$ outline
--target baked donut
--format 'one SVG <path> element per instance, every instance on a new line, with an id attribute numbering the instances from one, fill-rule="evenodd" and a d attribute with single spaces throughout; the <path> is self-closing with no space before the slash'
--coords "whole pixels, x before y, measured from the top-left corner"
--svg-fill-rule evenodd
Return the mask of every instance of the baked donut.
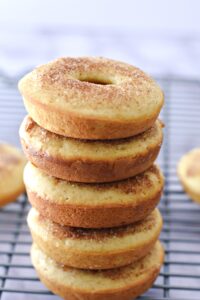
<path id="1" fill-rule="evenodd" d="M 5 143 L 1 143 L 0 146 L 0 206 L 2 206 L 12 201 L 16 200 L 16 199 L 19 195 L 25 191 L 25 188 L 23 182 L 23 170 L 26 162 L 25 158 L 21 152 L 16 148 L 10 145 Z"/>
<path id="2" fill-rule="evenodd" d="M 19 89 L 23 97 L 25 106 L 28 112 L 35 122 L 44 128 L 52 132 L 65 136 L 82 139 L 116 139 L 128 137 L 141 133 L 151 127 L 157 118 L 163 104 L 163 93 L 158 85 L 146 74 L 134 66 L 113 60 L 99 57 L 86 57 L 76 58 L 67 57 L 60 58 L 37 68 L 22 78 L 19 83 Z"/>
<path id="3" fill-rule="evenodd" d="M 29 213 L 27 221 L 32 235 L 33 240 L 42 250 L 47 255 L 58 263 L 72 267 L 84 269 L 109 269 L 127 265 L 142 258 L 151 250 L 158 238 L 162 227 L 162 219 L 158 209 L 155 210 L 143 220 L 134 224 L 120 227 L 103 229 L 87 229 L 70 227 L 59 225 L 49 220 L 41 215 L 33 207 Z"/>
<path id="4" fill-rule="evenodd" d="M 200 148 L 196 148 L 191 151 L 190 152 L 185 154 L 180 160 L 178 164 L 178 175 L 181 182 L 185 190 L 191 198 L 193 200 L 199 203 L 200 203 Z"/>
<path id="5" fill-rule="evenodd" d="M 72 300 L 128 300 L 134 299 L 138 296 L 142 294 L 150 288 L 158 275 L 164 259 L 164 253 L 162 245 L 158 241 L 156 244 L 147 256 L 138 261 L 127 266 L 115 269 L 97 271 L 99 270 L 84 270 L 67 267 L 57 263 L 41 251 L 35 243 L 32 247 L 31 254 L 32 262 L 42 282 L 54 293 L 65 299 Z"/>
<path id="6" fill-rule="evenodd" d="M 162 174 L 158 167 L 154 165 L 141 174 L 126 180 L 111 183 L 97 184 L 92 184 L 68 182 L 60 179 L 49 176 L 28 162 L 24 172 L 24 179 L 30 203 L 45 217 L 59 224 L 75 227 L 92 228 L 98 228 L 115 227 L 136 222 L 145 218 L 156 206 L 161 196 L 164 182 Z"/>
<path id="7" fill-rule="evenodd" d="M 20 132 L 21 142 L 25 153 L 28 159 L 35 165 L 50 175 L 70 181 L 83 182 L 108 182 L 115 181 L 131 177 L 148 169 L 154 162 L 159 152 L 162 142 L 163 135 L 162 132 L 162 123 L 158 120 L 149 130 L 134 137 L 117 140 L 102 141 L 80 140 L 69 138 L 54 134 L 42 128 L 33 121 L 30 117 L 26 117 L 21 125 Z"/>

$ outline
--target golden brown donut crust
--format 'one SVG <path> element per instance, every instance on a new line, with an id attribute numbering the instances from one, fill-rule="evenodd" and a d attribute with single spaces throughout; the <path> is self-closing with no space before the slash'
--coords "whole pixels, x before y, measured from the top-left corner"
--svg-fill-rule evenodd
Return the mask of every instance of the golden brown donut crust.
<path id="1" fill-rule="evenodd" d="M 20 132 L 21 142 L 25 153 L 28 159 L 35 165 L 50 175 L 70 181 L 81 182 L 110 182 L 120 180 L 131 177 L 143 172 L 151 166 L 157 157 L 161 146 L 163 137 L 162 130 L 162 123 L 158 121 L 150 129 L 136 137 L 120 140 L 99 142 L 89 141 L 84 141 L 67 138 L 51 133 L 37 125 L 30 117 L 26 117 L 21 125 Z M 81 149 L 73 153 L 74 147 Z M 106 151 L 103 158 L 101 152 Z M 124 151 L 118 150 L 120 148 L 124 148 Z M 112 154 L 118 151 L 119 154 Z"/>
<path id="2" fill-rule="evenodd" d="M 30 203 L 43 215 L 54 222 L 63 225 L 75 227 L 92 228 L 98 228 L 115 227 L 133 223 L 144 219 L 157 205 L 161 197 L 164 181 L 161 171 L 154 165 L 144 173 L 125 180 L 111 183 L 97 184 L 70 183 L 47 175 L 40 170 L 29 163 L 25 169 L 24 175 L 24 179 Z"/>
<path id="3" fill-rule="evenodd" d="M 112 205 L 103 207 L 91 207 L 80 205 L 82 206 L 77 205 L 61 204 L 54 203 L 45 198 L 42 198 L 36 194 L 27 189 L 28 198 L 32 206 L 36 208 L 41 214 L 53 221 L 62 225 L 77 227 L 90 228 L 101 228 L 116 227 L 133 223 L 141 220 L 148 216 L 157 205 L 163 192 L 161 191 L 157 193 L 154 198 L 151 198 L 146 201 L 135 204 L 120 205 L 116 206 Z"/>
<path id="4" fill-rule="evenodd" d="M 131 300 L 136 298 L 150 288 L 158 275 L 164 260 L 164 252 L 160 242 L 157 242 L 151 252 L 145 257 L 139 261 L 128 266 L 110 270 L 95 271 L 87 270 L 75 270 L 65 267 L 61 269 L 60 265 L 55 264 L 52 260 L 48 258 L 40 251 L 36 245 L 33 245 L 31 252 L 32 262 L 42 282 L 52 291 L 65 299 L 72 300 L 120 300 Z M 98 287 L 95 278 L 97 276 L 98 278 Z M 68 278 L 70 278 L 71 284 L 68 283 Z M 95 280 L 95 284 L 91 282 Z"/>
<path id="5" fill-rule="evenodd" d="M 152 126 L 158 116 L 164 101 L 164 97 L 162 91 L 152 79 L 139 69 L 130 65 L 120 62 L 103 58 L 83 57 L 81 58 L 61 58 L 47 64 L 39 67 L 20 80 L 19 85 L 19 89 L 24 99 L 25 106 L 31 117 L 42 127 L 52 132 L 65 136 L 83 139 L 115 139 L 129 137 L 143 132 Z M 101 82 L 110 84 L 99 84 Z"/>
<path id="6" fill-rule="evenodd" d="M 158 210 L 153 211 L 147 218 L 135 224 L 121 227 L 105 229 L 92 229 L 74 228 L 60 225 L 52 222 L 41 215 L 34 209 L 32 208 L 29 213 L 27 221 L 32 235 L 33 240 L 42 250 L 47 255 L 58 263 L 76 268 L 85 269 L 109 269 L 127 265 L 142 258 L 151 250 L 158 238 L 162 227 L 162 218 Z"/>

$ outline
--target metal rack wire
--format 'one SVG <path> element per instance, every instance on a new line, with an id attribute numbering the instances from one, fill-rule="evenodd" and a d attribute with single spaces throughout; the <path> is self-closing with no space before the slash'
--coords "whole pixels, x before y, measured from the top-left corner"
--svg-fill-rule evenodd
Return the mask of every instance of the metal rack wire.
<path id="1" fill-rule="evenodd" d="M 200 137 L 199 133 L 200 127 L 200 81 L 164 78 L 158 78 L 159 81 L 165 92 L 166 98 L 166 104 L 161 117 L 166 124 L 165 133 L 165 139 L 159 159 L 159 162 L 164 172 L 166 180 L 165 191 L 160 204 L 160 209 L 164 218 L 164 227 L 161 235 L 161 239 L 165 246 L 166 252 L 166 256 L 165 263 L 158 279 L 152 288 L 144 295 L 139 298 L 142 300 L 166 300 L 185 299 L 189 300 L 200 299 L 200 206 L 192 202 L 183 191 L 178 181 L 176 174 L 176 167 L 177 161 L 181 155 L 192 148 L 200 145 Z M 29 250 L 31 242 L 31 238 L 26 223 L 26 217 L 29 206 L 25 195 L 21 195 L 16 202 L 11 204 L 0 210 L 0 299 L 13 299 L 42 300 L 51 299 L 55 300 L 60 298 L 51 294 L 39 281 L 30 261 Z M 17 131 L 20 123 L 25 113 L 21 99 L 16 88 L 16 82 L 2 77 L 0 77 L 0 139 L 19 145 L 18 135 Z"/>

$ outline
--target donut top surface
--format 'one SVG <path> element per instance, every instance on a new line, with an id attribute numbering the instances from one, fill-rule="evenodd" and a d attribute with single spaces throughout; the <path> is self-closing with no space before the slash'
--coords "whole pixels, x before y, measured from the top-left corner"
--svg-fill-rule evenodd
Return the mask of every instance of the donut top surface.
<path id="1" fill-rule="evenodd" d="M 156 196 L 154 195 L 162 191 L 164 181 L 163 176 L 159 168 L 155 164 L 142 174 L 133 177 L 128 179 L 112 183 L 93 184 L 69 182 L 53 177 L 47 175 L 30 163 L 28 163 L 24 171 L 24 181 L 28 189 L 41 197 L 57 203 L 75 204 L 84 205 L 92 205 L 90 206 L 99 205 L 108 206 L 113 203 L 121 204 L 132 203 L 133 199 L 138 202 L 144 199 L 148 199 Z"/>
<path id="2" fill-rule="evenodd" d="M 109 59 L 98 57 L 82 57 L 78 58 L 64 57 L 38 67 L 34 70 L 22 78 L 19 84 L 19 89 L 25 99 L 28 98 L 39 103 L 50 106 L 63 112 L 67 111 L 73 113 L 78 113 L 92 118 L 97 116 L 103 119 L 114 119 L 128 121 L 133 118 L 144 118 L 148 115 L 154 114 L 155 111 L 159 111 L 163 103 L 163 94 L 160 88 L 149 76 L 139 69 L 128 64 Z"/>
<path id="3" fill-rule="evenodd" d="M 149 129 L 143 133 L 139 134 L 136 136 L 128 138 L 113 140 L 83 140 L 60 136 L 49 131 L 37 125 L 30 116 L 26 116 L 20 128 L 20 137 L 28 144 L 32 151 L 36 151 L 41 153 L 45 153 L 45 156 L 52 156 L 59 159 L 66 158 L 86 159 L 86 158 L 98 160 L 104 159 L 109 160 L 124 157 L 132 157 L 135 155 L 143 155 L 156 145 L 161 145 L 163 136 L 162 130 L 163 124 L 159 120 Z"/>
<path id="4" fill-rule="evenodd" d="M 34 243 L 32 249 L 32 259 L 34 263 L 41 270 L 48 270 L 48 278 L 52 279 L 55 283 L 56 278 L 65 286 L 70 284 L 70 287 L 82 289 L 91 291 L 103 291 L 122 288 L 126 285 L 129 286 L 135 282 L 135 285 L 139 281 L 145 282 L 146 276 L 153 271 L 155 272 L 159 270 L 163 261 L 164 255 L 163 248 L 159 241 L 157 242 L 153 249 L 149 253 L 149 254 L 142 259 L 134 263 L 124 267 L 114 269 L 106 270 L 89 270 L 77 269 L 61 265 L 57 263 L 50 258 L 45 255 Z"/>
<path id="5" fill-rule="evenodd" d="M 143 246 L 145 247 L 149 242 L 155 241 L 156 237 L 158 237 L 162 227 L 162 218 L 160 213 L 157 208 L 143 220 L 134 224 L 111 228 L 102 228 L 98 229 L 80 228 L 71 227 L 60 225 L 41 215 L 36 209 L 32 208 L 28 215 L 27 221 L 32 233 L 41 236 L 41 238 L 52 242 L 52 244 L 70 249 L 86 251 L 90 254 L 93 250 L 101 255 L 110 253 L 110 251 L 114 251 L 114 252 L 126 249 L 130 250 L 131 249 Z"/>
<path id="6" fill-rule="evenodd" d="M 146 235 L 150 232 L 156 227 L 161 227 L 162 220 L 160 213 L 157 208 L 149 215 L 143 220 L 138 222 L 133 225 L 128 225 L 112 228 L 102 228 L 98 229 L 84 228 L 70 227 L 58 224 L 51 221 L 39 213 L 36 209 L 32 208 L 31 212 L 29 214 L 29 222 L 32 222 L 35 226 L 35 224 L 39 224 L 46 229 L 46 231 L 50 233 L 61 240 L 67 239 L 80 240 L 94 240 L 100 242 L 109 239 L 121 238 L 125 236 L 129 236 L 134 234 L 135 236 L 140 234 L 142 235 Z"/>

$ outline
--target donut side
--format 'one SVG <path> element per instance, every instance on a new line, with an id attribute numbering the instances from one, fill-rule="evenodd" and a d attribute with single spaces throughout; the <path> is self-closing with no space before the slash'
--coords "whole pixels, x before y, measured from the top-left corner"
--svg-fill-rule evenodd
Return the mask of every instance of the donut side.
<path id="1" fill-rule="evenodd" d="M 112 270 L 94 271 L 73 269 L 57 264 L 47 256 L 34 244 L 31 251 L 31 256 L 33 264 L 42 282 L 52 291 L 56 294 L 65 299 L 73 300 L 77 300 L 81 299 L 86 300 L 122 300 L 120 299 L 130 300 L 140 295 L 150 288 L 157 277 L 164 260 L 164 253 L 162 245 L 158 242 L 146 257 L 126 267 L 123 267 Z"/>
<path id="2" fill-rule="evenodd" d="M 162 105 L 161 105 L 150 115 L 139 117 L 132 120 L 102 119 L 104 118 L 95 119 L 95 117 L 84 115 L 77 113 L 71 111 L 65 112 L 61 109 L 49 106 L 48 104 L 42 103 L 32 98 L 27 96 L 26 99 L 24 96 L 24 104 L 28 112 L 33 119 L 42 127 L 51 132 L 61 135 L 69 137 L 81 139 L 98 140 L 117 139 L 129 137 L 134 136 L 143 132 L 149 129 L 155 122 L 159 115 Z"/>
<path id="3" fill-rule="evenodd" d="M 112 183 L 98 184 L 94 184 L 72 183 L 51 177 L 47 175 L 29 163 L 24 171 L 24 179 L 30 203 L 43 215 L 56 223 L 73 227 L 94 228 L 98 228 L 115 227 L 133 223 L 143 219 L 155 208 L 159 201 L 162 193 L 164 181 L 161 171 L 154 165 L 144 173 L 135 177 L 122 181 Z"/>
<path id="4" fill-rule="evenodd" d="M 117 159 L 112 161 L 106 160 L 95 161 L 88 158 L 80 160 L 72 159 L 60 159 L 57 157 L 47 156 L 43 153 L 32 148 L 23 140 L 21 140 L 22 146 L 28 160 L 41 169 L 49 175 L 69 181 L 82 182 L 89 183 L 102 182 L 111 182 L 120 180 L 128 178 L 134 176 L 143 172 L 149 168 L 153 164 L 157 157 L 159 153 L 161 144 L 155 145 L 153 149 L 148 149 L 148 153 L 142 154 L 132 158 L 125 158 Z"/>
<path id="5" fill-rule="evenodd" d="M 72 227 L 95 228 L 102 228 L 115 227 L 130 224 L 141 220 L 148 216 L 152 211 L 158 205 L 160 198 L 162 194 L 162 191 L 157 192 L 154 198 L 150 198 L 137 204 L 117 205 L 112 205 L 103 207 L 92 207 L 75 205 L 63 204 L 59 204 L 55 202 L 49 201 L 49 199 L 40 197 L 37 193 L 30 191 L 32 190 L 27 189 L 28 198 L 32 206 L 36 208 L 39 212 L 51 220 L 62 225 L 72 226 Z"/>
<path id="6" fill-rule="evenodd" d="M 162 142 L 163 137 L 161 124 L 158 120 L 151 129 L 144 133 L 135 137 L 122 140 L 94 142 L 77 140 L 66 138 L 53 134 L 38 126 L 30 117 L 26 117 L 23 122 L 20 129 L 20 135 L 23 148 L 28 160 L 48 174 L 68 181 L 83 182 L 110 182 L 120 180 L 131 177 L 143 172 L 150 167 L 158 156 Z"/>
<path id="7" fill-rule="evenodd" d="M 18 196 L 19 196 L 23 193 L 25 192 L 25 188 L 23 182 L 20 187 L 17 188 L 13 191 L 11 193 L 10 189 L 8 194 L 3 196 L 3 198 L 0 194 L 0 207 L 1 207 L 7 204 L 16 200 Z"/>
<path id="8" fill-rule="evenodd" d="M 133 225 L 106 229 L 87 229 L 62 226 L 52 222 L 44 217 L 32 208 L 29 213 L 27 221 L 34 241 L 46 254 L 58 263 L 69 266 L 82 269 L 109 269 L 127 265 L 142 258 L 151 250 L 158 238 L 162 227 L 162 219 L 158 210 L 153 211 L 146 219 Z"/>
<path id="9" fill-rule="evenodd" d="M 15 200 L 21 194 L 25 191 L 25 187 L 23 181 L 23 170 L 26 163 L 26 160 L 24 156 L 19 149 L 7 144 L 0 144 L 0 207 L 6 204 Z"/>

